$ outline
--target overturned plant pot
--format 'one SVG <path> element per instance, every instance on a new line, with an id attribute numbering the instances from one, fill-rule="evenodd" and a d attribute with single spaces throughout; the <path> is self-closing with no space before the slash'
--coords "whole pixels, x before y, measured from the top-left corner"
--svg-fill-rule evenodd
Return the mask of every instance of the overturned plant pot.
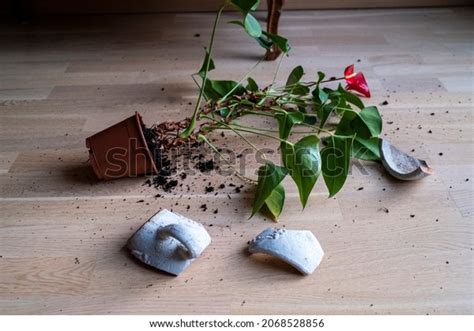
<path id="1" fill-rule="evenodd" d="M 89 150 L 89 160 L 98 178 L 107 180 L 125 177 L 135 177 L 141 175 L 157 173 L 157 169 L 143 133 L 144 125 L 140 114 L 137 111 L 134 115 L 92 136 L 86 138 L 86 145 Z"/>

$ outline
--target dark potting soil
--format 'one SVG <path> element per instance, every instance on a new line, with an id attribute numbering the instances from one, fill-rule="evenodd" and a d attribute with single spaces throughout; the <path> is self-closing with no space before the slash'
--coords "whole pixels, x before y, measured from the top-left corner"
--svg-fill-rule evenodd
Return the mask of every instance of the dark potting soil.
<path id="1" fill-rule="evenodd" d="M 187 179 L 187 175 L 185 171 L 178 173 L 178 165 L 182 164 L 186 165 L 188 169 L 193 168 L 198 170 L 203 173 L 209 172 L 218 168 L 213 159 L 206 160 L 206 155 L 202 152 L 205 146 L 201 143 L 195 142 L 179 147 L 179 149 L 168 151 L 164 151 L 159 141 L 156 140 L 156 137 L 152 129 L 143 127 L 144 136 L 148 147 L 151 153 L 158 172 L 154 177 L 146 181 L 144 185 L 152 186 L 158 189 L 162 189 L 168 193 L 179 185 L 179 181 Z M 211 189 L 206 189 L 206 192 L 211 192 Z"/>
<path id="2" fill-rule="evenodd" d="M 212 186 L 208 186 L 205 188 L 205 192 L 208 193 L 213 192 L 214 191 L 214 187 Z"/>
<path id="3" fill-rule="evenodd" d="M 210 160 L 204 161 L 200 161 L 196 164 L 195 168 L 201 171 L 202 172 L 210 172 L 210 171 L 215 169 L 216 168 L 213 160 L 212 159 Z"/>

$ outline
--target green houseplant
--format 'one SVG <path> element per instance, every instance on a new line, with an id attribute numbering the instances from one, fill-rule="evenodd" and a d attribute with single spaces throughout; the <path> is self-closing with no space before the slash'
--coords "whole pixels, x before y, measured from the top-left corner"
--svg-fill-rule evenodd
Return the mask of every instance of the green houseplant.
<path id="1" fill-rule="evenodd" d="M 256 184 L 256 189 L 251 216 L 264 209 L 275 221 L 282 212 L 286 191 L 281 183 L 286 176 L 291 176 L 298 190 L 303 209 L 319 177 L 323 177 L 331 198 L 340 191 L 347 178 L 351 158 L 373 161 L 380 160 L 380 135 L 382 131 L 382 122 L 378 109 L 373 106 L 365 106 L 359 95 L 370 97 L 370 92 L 363 74 L 355 72 L 353 64 L 346 68 L 343 77 L 327 79 L 322 71 L 307 76 L 302 66 L 294 67 L 284 85 L 277 84 L 276 79 L 285 57 L 289 55 L 291 46 L 285 37 L 264 32 L 252 13 L 259 5 L 260 0 L 226 0 L 217 13 L 208 45 L 201 68 L 193 77 L 199 88 L 199 94 L 192 116 L 178 122 L 169 121 L 152 126 L 154 139 L 163 151 L 190 142 L 202 142 L 220 156 L 220 148 L 207 137 L 216 130 L 230 130 L 264 158 L 265 162 L 258 170 L 258 179 L 249 179 L 236 172 L 239 177 Z M 235 7 L 242 15 L 242 19 L 229 22 L 240 27 L 263 48 L 279 47 L 283 53 L 279 61 L 271 84 L 261 88 L 250 75 L 260 61 L 239 81 L 211 79 L 210 72 L 217 67 L 212 56 L 216 31 L 226 7 Z M 274 141 L 282 156 L 281 165 L 273 164 L 243 133 L 258 135 Z M 251 116 L 264 117 L 274 120 L 278 127 L 277 131 L 242 125 L 238 120 Z M 298 128 L 305 130 L 299 140 L 291 141 L 290 136 Z M 331 88 L 325 84 L 339 81 L 344 83 Z M 313 79 L 303 80 L 304 75 Z"/>

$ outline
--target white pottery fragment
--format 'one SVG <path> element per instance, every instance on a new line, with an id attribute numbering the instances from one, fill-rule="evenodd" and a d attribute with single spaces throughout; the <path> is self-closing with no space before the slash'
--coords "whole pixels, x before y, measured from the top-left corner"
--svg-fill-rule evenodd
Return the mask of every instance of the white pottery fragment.
<path id="1" fill-rule="evenodd" d="M 211 239 L 208 233 L 202 225 L 183 216 L 169 211 L 165 209 L 156 214 L 145 223 L 128 241 L 127 246 L 130 250 L 132 255 L 146 264 L 158 269 L 175 275 L 179 275 L 183 271 L 201 254 L 210 243 Z"/>
<path id="2" fill-rule="evenodd" d="M 274 228 L 268 228 L 262 232 L 254 239 L 250 243 L 248 249 L 250 253 L 264 253 L 281 259 L 294 267 L 304 275 L 311 274 L 318 266 L 322 260 L 324 252 L 319 242 L 312 232 L 305 230 L 290 230 Z"/>
<path id="3" fill-rule="evenodd" d="M 385 169 L 394 177 L 400 180 L 404 180 L 404 181 L 421 179 L 434 173 L 433 169 L 429 167 L 425 161 L 414 158 L 401 151 L 394 146 L 390 144 L 387 140 L 383 139 L 380 144 L 380 151 L 382 163 Z"/>

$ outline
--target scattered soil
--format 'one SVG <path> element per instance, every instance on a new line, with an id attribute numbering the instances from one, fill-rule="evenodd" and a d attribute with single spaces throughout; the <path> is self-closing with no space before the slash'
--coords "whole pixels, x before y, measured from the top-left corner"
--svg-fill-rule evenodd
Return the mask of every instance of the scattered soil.
<path id="1" fill-rule="evenodd" d="M 232 198 L 229 194 L 233 191 L 239 193 L 245 185 L 237 185 L 227 180 L 217 183 L 210 180 L 210 176 L 214 176 L 213 172 L 220 169 L 219 165 L 215 158 L 215 153 L 204 143 L 197 141 L 196 134 L 191 135 L 189 139 L 184 140 L 179 137 L 179 133 L 189 124 L 188 119 L 180 122 L 167 122 L 143 128 L 145 139 L 159 173 L 147 178 L 143 184 L 161 191 L 153 196 L 157 199 L 171 194 L 180 198 L 171 200 L 168 208 L 173 211 L 172 207 L 181 205 L 184 210 L 196 209 L 205 212 L 212 212 L 214 219 L 219 212 L 218 208 L 208 208 L 207 203 L 198 206 L 182 202 L 183 199 L 192 200 L 189 194 L 204 190 L 206 194 L 218 195 L 220 190 L 224 190 L 223 194 L 228 196 L 222 205 L 229 205 Z M 225 135 L 220 135 L 219 139 L 224 141 L 229 138 Z M 188 197 L 183 197 L 183 192 L 187 192 Z M 136 202 L 146 202 L 142 200 Z"/>
<path id="2" fill-rule="evenodd" d="M 192 138 L 188 142 L 184 141 L 178 137 L 177 133 L 188 125 L 186 120 L 177 123 L 173 122 L 166 122 L 148 128 L 144 127 L 143 130 L 146 141 L 158 171 L 154 177 L 146 181 L 145 185 L 151 186 L 169 192 L 176 188 L 182 180 L 186 179 L 188 175 L 185 170 L 192 168 L 197 169 L 204 174 L 218 168 L 213 159 L 206 159 L 206 155 L 208 151 L 203 144 L 196 141 Z M 178 174 L 178 167 L 185 166 L 184 170 Z M 206 192 L 212 192 L 215 188 L 206 188 Z"/>
<path id="3" fill-rule="evenodd" d="M 200 161 L 196 164 L 195 168 L 199 170 L 204 173 L 205 172 L 209 172 L 215 169 L 215 165 L 213 159 L 205 161 Z"/>
<path id="4" fill-rule="evenodd" d="M 207 193 L 214 192 L 214 190 L 215 190 L 213 186 L 208 186 L 205 188 L 205 192 Z"/>

